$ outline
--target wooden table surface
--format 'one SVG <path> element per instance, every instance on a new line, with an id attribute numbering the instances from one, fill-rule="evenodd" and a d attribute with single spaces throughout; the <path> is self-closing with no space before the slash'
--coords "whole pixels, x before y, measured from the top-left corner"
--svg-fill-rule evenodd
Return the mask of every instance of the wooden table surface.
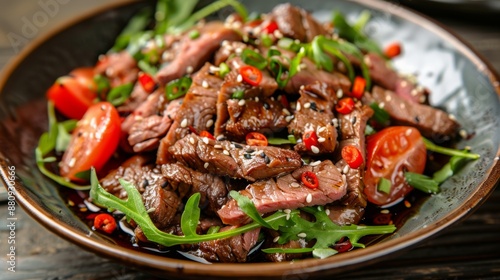
<path id="1" fill-rule="evenodd" d="M 488 200 L 464 221 L 451 227 L 445 232 L 425 242 L 414 248 L 392 258 L 368 267 L 341 275 L 337 278 L 346 279 L 500 279 L 500 189 L 497 189 Z M 6 225 L 7 203 L 0 203 L 0 279 L 153 279 L 150 275 L 89 253 L 53 234 L 38 224 L 18 207 L 17 212 L 17 227 L 16 231 L 17 251 L 17 273 L 7 273 L 6 268 L 6 254 L 8 230 Z M 445 10 L 431 15 L 467 41 L 486 58 L 498 72 L 500 68 L 500 26 L 494 18 L 500 16 L 497 11 L 494 17 L 485 18 L 477 15 L 460 14 Z M 11 50 L 0 49 L 0 68 L 11 55 Z"/>

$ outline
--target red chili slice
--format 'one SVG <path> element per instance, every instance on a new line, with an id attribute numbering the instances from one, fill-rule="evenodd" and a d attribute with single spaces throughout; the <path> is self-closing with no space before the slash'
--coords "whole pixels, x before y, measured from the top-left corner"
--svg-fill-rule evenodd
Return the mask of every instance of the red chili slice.
<path id="1" fill-rule="evenodd" d="M 277 30 L 278 30 L 278 26 L 276 22 L 275 21 L 271 21 L 267 26 L 262 29 L 263 32 L 269 34 L 275 33 L 273 32 Z"/>
<path id="2" fill-rule="evenodd" d="M 110 215 L 105 213 L 101 213 L 94 218 L 94 228 L 97 230 L 110 234 L 115 230 L 117 226 L 114 217 Z"/>
<path id="3" fill-rule="evenodd" d="M 215 137 L 209 132 L 205 130 L 201 132 L 200 132 L 199 136 L 201 137 L 205 137 L 209 139 L 215 140 Z"/>
<path id="4" fill-rule="evenodd" d="M 265 135 L 262 134 L 257 132 L 251 132 L 246 135 L 246 141 L 247 145 L 254 146 L 266 146 L 268 145 L 268 141 Z"/>
<path id="5" fill-rule="evenodd" d="M 244 65 L 246 66 L 242 66 L 239 70 L 239 72 L 245 82 L 253 86 L 258 86 L 260 83 L 262 79 L 262 72 L 257 68 L 253 66 L 249 65 Z"/>
<path id="6" fill-rule="evenodd" d="M 344 146 L 341 151 L 341 155 L 342 157 L 351 168 L 359 168 L 363 163 L 363 157 L 360 151 L 354 146 Z"/>
<path id="7" fill-rule="evenodd" d="M 311 147 L 314 146 L 318 147 L 318 138 L 314 130 L 312 130 L 303 134 L 302 139 L 305 146 L 307 150 L 311 150 Z"/>
<path id="8" fill-rule="evenodd" d="M 358 76 L 356 77 L 355 77 L 352 88 L 351 93 L 352 96 L 360 100 L 364 93 L 366 85 L 366 80 L 363 78 Z"/>
<path id="9" fill-rule="evenodd" d="M 387 46 L 384 51 L 385 55 L 389 58 L 393 58 L 400 55 L 401 53 L 401 45 L 398 41 Z"/>
<path id="10" fill-rule="evenodd" d="M 353 99 L 349 97 L 345 97 L 345 98 L 340 99 L 336 105 L 336 111 L 342 114 L 348 114 L 352 112 L 354 108 L 355 104 Z"/>
<path id="11" fill-rule="evenodd" d="M 140 72 L 138 76 L 138 79 L 140 83 L 144 90 L 148 93 L 152 93 L 158 86 L 154 80 L 150 75 L 146 73 Z"/>
<path id="12" fill-rule="evenodd" d="M 316 174 L 311 171 L 304 171 L 301 176 L 301 180 L 304 185 L 309 188 L 314 189 L 318 188 L 319 184 L 319 181 L 316 175 Z"/>

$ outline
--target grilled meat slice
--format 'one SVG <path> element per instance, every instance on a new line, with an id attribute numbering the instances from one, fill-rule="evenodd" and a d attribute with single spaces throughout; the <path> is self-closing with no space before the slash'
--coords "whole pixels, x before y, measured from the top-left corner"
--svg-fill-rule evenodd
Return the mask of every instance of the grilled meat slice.
<path id="1" fill-rule="evenodd" d="M 222 79 L 210 74 L 209 71 L 211 64 L 207 63 L 204 67 L 197 72 L 193 77 L 192 84 L 184 98 L 182 104 L 176 114 L 175 119 L 166 136 L 161 140 L 158 151 L 157 158 L 157 164 L 164 164 L 169 162 L 168 148 L 174 144 L 178 140 L 190 133 L 190 128 L 199 132 L 210 129 L 216 112 L 217 95 L 222 83 Z"/>
<path id="2" fill-rule="evenodd" d="M 189 33 L 185 34 L 170 52 L 171 52 L 174 58 L 171 62 L 163 67 L 157 72 L 156 77 L 161 84 L 164 85 L 170 81 L 177 79 L 193 71 L 196 71 L 205 64 L 220 46 L 222 42 L 226 40 L 233 41 L 237 41 L 241 40 L 241 36 L 234 30 L 225 27 L 223 23 L 219 21 L 213 21 L 205 24 L 199 31 L 200 36 L 195 39 L 190 38 Z"/>
<path id="3" fill-rule="evenodd" d="M 300 97 L 297 101 L 296 109 L 294 113 L 294 118 L 288 126 L 289 133 L 294 135 L 298 139 L 302 139 L 303 134 L 313 131 L 316 133 L 318 140 L 317 146 L 312 147 L 312 149 L 307 149 L 306 145 L 302 142 L 296 144 L 294 149 L 300 153 L 322 154 L 327 153 L 332 153 L 335 149 L 337 145 L 337 131 L 331 122 L 334 117 L 333 111 L 336 100 L 336 94 L 331 87 L 327 84 L 318 81 L 314 83 L 300 88 Z"/>
<path id="4" fill-rule="evenodd" d="M 388 112 L 393 123 L 399 125 L 406 125 L 415 127 L 421 132 L 423 136 L 432 138 L 433 137 L 452 138 L 456 133 L 460 125 L 447 113 L 439 109 L 423 104 L 417 104 L 411 101 L 409 101 L 399 96 L 393 92 L 376 86 L 373 89 L 371 94 L 365 94 L 362 101 L 366 104 L 376 103 L 381 107 Z"/>
<path id="5" fill-rule="evenodd" d="M 129 83 L 133 83 L 136 79 L 139 71 L 136 61 L 127 51 L 123 51 L 116 53 L 111 53 L 104 55 L 100 56 L 97 64 L 94 69 L 95 74 L 100 74 L 108 78 L 110 82 L 110 86 L 113 87 Z"/>
<path id="6" fill-rule="evenodd" d="M 187 166 L 189 166 L 201 172 L 207 172 L 221 176 L 227 176 L 235 178 L 244 178 L 251 181 L 277 176 L 284 173 L 293 171 L 301 166 L 302 162 L 299 154 L 293 151 L 270 146 L 263 147 L 242 145 L 228 141 L 217 141 L 191 134 L 176 142 L 169 150 L 173 158 Z"/>
<path id="7" fill-rule="evenodd" d="M 320 23 L 316 21 L 311 14 L 303 9 L 287 3 L 278 5 L 272 10 L 271 16 L 276 22 L 282 34 L 287 37 L 300 40 L 302 42 L 310 42 L 316 35 L 326 35 L 327 32 Z"/>
<path id="8" fill-rule="evenodd" d="M 145 207 L 148 212 L 151 219 L 157 228 L 164 228 L 170 225 L 179 208 L 181 205 L 181 201 L 178 195 L 171 191 L 163 189 L 160 185 L 156 184 L 152 184 L 147 186 L 143 194 L 142 195 Z"/>
<path id="9" fill-rule="evenodd" d="M 346 183 L 340 172 L 331 161 L 327 160 L 313 166 L 304 166 L 285 176 L 255 182 L 249 185 L 239 193 L 250 198 L 255 205 L 257 210 L 260 214 L 264 214 L 276 211 L 280 209 L 294 209 L 307 206 L 324 205 L 340 199 L 346 194 Z M 232 199 L 218 211 L 219 216 L 224 224 L 239 225 L 247 223 L 252 220 L 238 207 L 236 200 Z M 301 181 L 302 172 L 311 171 L 317 176 L 320 185 L 315 189 L 311 189 L 305 186 Z"/>

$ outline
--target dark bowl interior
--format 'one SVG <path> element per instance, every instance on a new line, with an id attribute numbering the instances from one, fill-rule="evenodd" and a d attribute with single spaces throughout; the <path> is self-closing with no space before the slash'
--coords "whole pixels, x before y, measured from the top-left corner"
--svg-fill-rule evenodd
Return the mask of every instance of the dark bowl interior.
<path id="1" fill-rule="evenodd" d="M 310 259 L 293 263 L 237 264 L 221 264 L 205 265 L 189 261 L 156 256 L 127 249 L 97 235 L 69 209 L 59 192 L 59 187 L 38 172 L 34 159 L 34 152 L 39 136 L 47 128 L 45 91 L 56 78 L 67 73 L 75 67 L 94 64 L 99 54 L 106 52 L 113 43 L 115 37 L 133 13 L 150 2 L 135 2 L 97 12 L 90 16 L 85 17 L 38 41 L 23 51 L 5 72 L 0 83 L 1 92 L 0 97 L 0 172 L 7 185 L 9 167 L 15 166 L 17 178 L 15 185 L 18 201 L 28 213 L 53 232 L 89 250 L 110 258 L 144 268 L 159 275 L 177 278 L 256 278 L 277 278 L 322 276 L 337 273 L 372 263 L 388 255 L 409 247 L 433 235 L 466 216 L 486 199 L 493 189 L 500 175 L 500 166 L 498 162 L 500 138 L 500 107 L 498 79 L 489 66 L 464 43 L 441 27 L 424 18 L 395 5 L 373 1 L 332 1 L 311 0 L 291 2 L 314 12 L 317 17 L 327 20 L 333 9 L 338 9 L 354 19 L 362 9 L 372 10 L 373 18 L 368 27 L 372 36 L 383 45 L 393 41 L 403 41 L 405 54 L 394 61 L 395 66 L 404 73 L 414 74 L 421 83 L 433 92 L 432 103 L 452 113 L 468 132 L 476 134 L 472 139 L 459 142 L 458 147 L 469 146 L 482 157 L 478 160 L 470 163 L 460 172 L 442 185 L 442 192 L 427 199 L 420 208 L 396 233 L 365 249 L 354 251 L 323 260 Z M 278 1 L 243 1 L 250 10 L 269 11 Z M 228 15 L 226 10 L 218 16 Z"/>

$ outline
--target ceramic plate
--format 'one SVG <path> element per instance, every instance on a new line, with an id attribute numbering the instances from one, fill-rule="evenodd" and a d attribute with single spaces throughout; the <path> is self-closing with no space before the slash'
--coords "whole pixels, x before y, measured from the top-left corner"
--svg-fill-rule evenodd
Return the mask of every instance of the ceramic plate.
<path id="1" fill-rule="evenodd" d="M 310 259 L 289 263 L 218 264 L 207 265 L 185 260 L 173 259 L 127 249 L 97 235 L 72 213 L 61 196 L 59 187 L 38 172 L 34 160 L 34 149 L 40 135 L 46 128 L 46 102 L 43 94 L 56 78 L 79 66 L 93 65 L 98 55 L 108 50 L 116 36 L 132 14 L 147 3 L 136 2 L 110 7 L 75 21 L 26 48 L 6 70 L 0 82 L 0 171 L 6 185 L 13 184 L 17 192 L 17 200 L 29 214 L 50 230 L 85 249 L 121 262 L 144 268 L 148 271 L 171 278 L 250 278 L 301 279 L 338 273 L 375 262 L 392 254 L 408 248 L 448 227 L 469 214 L 489 196 L 499 178 L 500 168 L 498 161 L 500 137 L 500 117 L 499 82 L 492 69 L 465 43 L 438 25 L 397 5 L 375 1 L 335 1 L 310 0 L 291 2 L 313 12 L 319 19 L 327 20 L 334 9 L 340 10 L 351 19 L 356 18 L 362 10 L 369 9 L 374 17 L 367 27 L 371 35 L 383 46 L 396 40 L 404 43 L 404 54 L 393 62 L 401 72 L 415 75 L 420 83 L 429 88 L 433 92 L 431 101 L 454 115 L 467 131 L 476 135 L 469 140 L 458 143 L 459 147 L 469 146 L 482 157 L 478 160 L 470 163 L 464 169 L 442 185 L 442 192 L 427 199 L 420 208 L 397 232 L 370 246 L 322 260 Z M 245 1 L 249 10 L 268 12 L 278 1 Z M 9 169 L 15 166 L 16 182 L 9 181 Z"/>

